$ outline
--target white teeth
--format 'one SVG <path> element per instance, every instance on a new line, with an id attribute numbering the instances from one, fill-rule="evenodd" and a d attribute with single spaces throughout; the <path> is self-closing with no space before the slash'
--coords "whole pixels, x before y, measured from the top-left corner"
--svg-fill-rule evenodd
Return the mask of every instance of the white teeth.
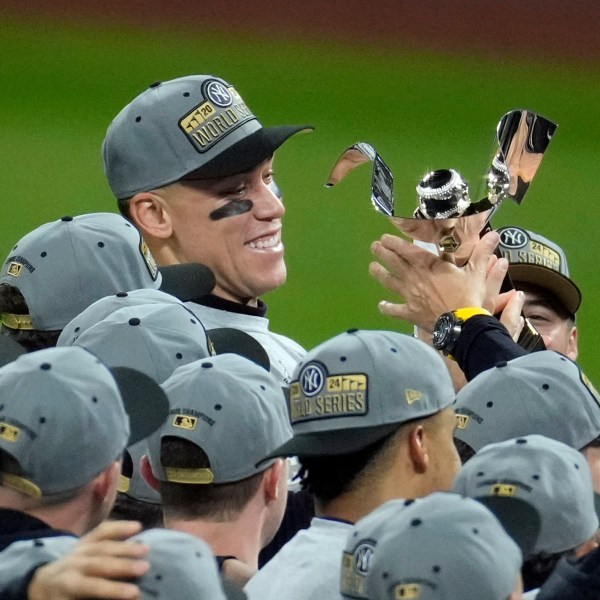
<path id="1" fill-rule="evenodd" d="M 248 243 L 248 246 L 254 249 L 262 249 L 275 247 L 279 242 L 279 236 L 277 234 L 265 239 L 261 239 L 255 242 L 253 241 Z"/>

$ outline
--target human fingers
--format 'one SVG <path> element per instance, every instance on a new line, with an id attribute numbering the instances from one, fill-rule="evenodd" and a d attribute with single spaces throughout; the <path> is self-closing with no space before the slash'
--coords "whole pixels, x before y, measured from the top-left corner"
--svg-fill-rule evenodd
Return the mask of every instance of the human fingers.
<path id="1" fill-rule="evenodd" d="M 81 556 L 106 557 L 120 557 L 132 559 L 144 558 L 149 551 L 148 546 L 144 544 L 135 542 L 106 540 L 96 542 L 88 542 L 77 546 L 73 552 Z"/>
<path id="2" fill-rule="evenodd" d="M 524 319 L 522 315 L 522 311 L 525 300 L 525 294 L 521 291 L 514 291 L 501 295 L 502 301 L 499 306 L 502 313 L 499 321 L 504 325 L 510 334 L 513 340 L 517 341 L 524 325 Z M 504 306 L 501 305 L 504 301 Z"/>
<path id="3" fill-rule="evenodd" d="M 369 273 L 387 289 L 392 292 L 402 297 L 406 288 L 406 284 L 402 279 L 387 269 L 382 265 L 376 262 L 372 262 L 369 266 Z"/>
<path id="4" fill-rule="evenodd" d="M 142 531 L 142 524 L 136 521 L 104 521 L 99 525 L 81 538 L 79 543 L 95 542 L 105 540 L 122 540 L 127 539 Z"/>
<path id="5" fill-rule="evenodd" d="M 494 252 L 500 240 L 499 235 L 496 231 L 490 231 L 481 238 L 475 246 L 467 265 L 471 271 L 481 276 L 485 277 L 487 273 L 490 262 L 490 258 L 494 255 Z"/>
<path id="6" fill-rule="evenodd" d="M 384 234 L 379 241 L 380 246 L 391 252 L 400 259 L 415 267 L 422 268 L 431 266 L 441 262 L 441 259 L 435 254 L 413 243 L 407 241 L 397 236 L 389 234 Z"/>
<path id="7" fill-rule="evenodd" d="M 493 313 L 498 312 L 497 304 L 500 290 L 508 269 L 508 261 L 504 258 L 499 258 L 494 262 L 485 279 L 485 291 L 483 299 L 483 307 Z"/>
<path id="8" fill-rule="evenodd" d="M 393 303 L 388 301 L 381 300 L 378 305 L 379 311 L 383 314 L 397 319 L 408 320 L 410 315 L 408 307 L 406 304 Z"/>

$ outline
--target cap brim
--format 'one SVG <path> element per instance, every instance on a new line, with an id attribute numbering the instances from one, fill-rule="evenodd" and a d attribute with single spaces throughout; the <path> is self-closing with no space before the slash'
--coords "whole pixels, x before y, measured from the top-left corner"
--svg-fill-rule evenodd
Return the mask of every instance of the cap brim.
<path id="1" fill-rule="evenodd" d="M 308 457 L 335 456 L 349 454 L 359 451 L 393 433 L 398 430 L 402 423 L 395 423 L 366 428 L 346 429 L 332 431 L 298 434 L 257 463 L 256 467 L 269 459 L 280 457 L 291 456 Z"/>
<path id="2" fill-rule="evenodd" d="M 213 272 L 207 267 L 199 263 L 187 263 L 158 267 L 163 279 L 159 290 L 172 295 L 184 302 L 203 297 L 211 293 L 216 285 L 216 280 Z"/>
<path id="3" fill-rule="evenodd" d="M 532 555 L 541 530 L 541 518 L 538 511 L 529 503 L 518 498 L 493 496 L 475 498 L 492 512 L 500 522 L 506 531 L 519 547 L 525 560 Z"/>
<path id="4" fill-rule="evenodd" d="M 12 362 L 26 352 L 25 348 L 8 335 L 0 335 L 0 368 Z"/>
<path id="5" fill-rule="evenodd" d="M 207 335 L 212 344 L 217 355 L 228 353 L 237 354 L 252 361 L 266 370 L 270 372 L 270 361 L 267 353 L 263 346 L 253 337 L 243 331 L 232 328 L 215 328 L 207 331 Z"/>
<path id="6" fill-rule="evenodd" d="M 116 382 L 122 397 L 123 403 L 130 420 L 130 435 L 128 445 L 133 444 L 147 437 L 159 428 L 167 418 L 169 410 L 169 401 L 164 391 L 152 378 L 139 371 L 126 367 L 111 367 L 110 370 Z"/>
<path id="7" fill-rule="evenodd" d="M 311 131 L 314 126 L 306 125 L 300 126 L 285 126 L 263 127 L 235 144 L 201 167 L 189 173 L 181 179 L 186 180 L 193 180 L 223 177 L 248 171 L 271 156 L 285 141 L 297 133 Z"/>
<path id="8" fill-rule="evenodd" d="M 581 291 L 569 278 L 554 270 L 541 265 L 519 264 L 509 264 L 509 274 L 514 282 L 520 282 L 539 286 L 550 291 L 561 303 L 570 314 L 574 315 L 577 311 L 581 303 L 582 297 Z"/>

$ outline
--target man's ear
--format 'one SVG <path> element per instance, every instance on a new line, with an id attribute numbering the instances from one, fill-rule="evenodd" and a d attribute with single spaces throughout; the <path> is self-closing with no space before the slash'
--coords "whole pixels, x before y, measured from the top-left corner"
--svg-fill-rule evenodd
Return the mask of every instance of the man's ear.
<path id="1" fill-rule="evenodd" d="M 266 504 L 267 503 L 277 500 L 280 492 L 280 479 L 285 476 L 284 461 L 281 459 L 277 459 L 263 474 L 263 491 Z"/>
<path id="2" fill-rule="evenodd" d="M 567 357 L 574 361 L 577 361 L 578 355 L 578 331 L 576 326 L 573 326 L 569 337 L 567 349 L 567 354 L 566 352 Z"/>
<path id="3" fill-rule="evenodd" d="M 173 230 L 171 218 L 168 211 L 168 206 L 163 197 L 158 194 L 151 192 L 140 192 L 131 198 L 130 203 L 130 215 L 135 225 L 140 231 L 144 238 L 154 238 L 165 239 L 170 237 Z"/>
<path id="4" fill-rule="evenodd" d="M 156 478 L 153 472 L 147 455 L 145 455 L 141 458 L 139 467 L 141 476 L 146 482 L 153 490 L 158 491 L 159 489 L 159 482 Z"/>
<path id="5" fill-rule="evenodd" d="M 408 445 L 409 455 L 413 468 L 416 473 L 422 474 L 427 470 L 429 463 L 429 458 L 426 445 L 426 432 L 423 425 L 416 425 L 408 431 Z"/>
<path id="6" fill-rule="evenodd" d="M 114 493 L 118 483 L 121 472 L 121 461 L 116 461 L 111 464 L 99 474 L 95 478 L 92 483 L 93 494 L 103 503 L 107 498 L 111 503 L 114 499 Z"/>

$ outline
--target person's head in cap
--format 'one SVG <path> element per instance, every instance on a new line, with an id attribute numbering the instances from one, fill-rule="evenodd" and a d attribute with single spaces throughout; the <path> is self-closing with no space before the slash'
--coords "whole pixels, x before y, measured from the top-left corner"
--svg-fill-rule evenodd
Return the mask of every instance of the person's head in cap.
<path id="1" fill-rule="evenodd" d="M 575 315 L 581 303 L 582 297 L 580 290 L 570 277 L 566 255 L 558 245 L 539 234 L 514 226 L 508 226 L 497 230 L 500 236 L 499 253 L 509 261 L 508 273 L 516 289 L 524 292 L 525 298 L 523 313 L 535 327 L 543 337 L 546 348 L 560 352 L 573 360 L 578 360 L 578 333 L 575 324 Z"/>
<path id="2" fill-rule="evenodd" d="M 11 535 L 24 539 L 38 537 L 53 530 L 64 530 L 79 535 L 98 524 L 109 513 L 115 498 L 119 478 L 121 457 L 126 446 L 144 438 L 159 426 L 168 411 L 168 400 L 159 385 L 143 373 L 129 368 L 108 368 L 95 356 L 81 347 L 48 349 L 26 354 L 0 369 L 0 506 L 11 513 L 17 525 Z"/>
<path id="3" fill-rule="evenodd" d="M 148 439 L 148 457 L 142 464 L 143 475 L 160 491 L 166 527 L 198 535 L 208 541 L 217 556 L 235 558 L 239 576 L 245 580 L 257 569 L 259 552 L 272 538 L 281 523 L 287 497 L 287 465 L 283 460 L 274 458 L 257 465 L 260 460 L 291 437 L 291 432 L 283 390 L 266 370 L 247 359 L 234 354 L 223 354 L 191 363 L 178 368 L 162 385 L 169 398 L 171 408 L 167 421 Z"/>
<path id="4" fill-rule="evenodd" d="M 11 250 L 0 271 L 0 316 L 3 333 L 12 336 L 30 351 L 54 346 L 61 331 L 67 323 L 98 299 L 108 295 L 143 288 L 161 289 L 166 292 L 176 294 L 185 301 L 201 293 L 209 293 L 214 286 L 214 276 L 204 265 L 176 265 L 164 268 L 158 267 L 147 246 L 136 229 L 120 215 L 109 213 L 92 213 L 73 217 L 66 217 L 44 224 L 22 237 Z"/>
<path id="5" fill-rule="evenodd" d="M 425 343 L 403 334 L 385 331 L 350 330 L 313 348 L 299 364 L 290 389 L 289 414 L 294 434 L 292 439 L 267 456 L 297 456 L 301 466 L 299 474 L 303 488 L 311 492 L 315 500 L 315 518 L 307 530 L 296 535 L 247 585 L 250 596 L 271 598 L 288 588 L 286 598 L 333 597 L 339 586 L 339 557 L 349 525 L 389 499 L 424 496 L 434 491 L 449 489 L 459 466 L 459 459 L 452 438 L 455 421 L 453 406 L 455 395 L 450 376 L 440 356 Z"/>
<path id="6" fill-rule="evenodd" d="M 599 523 L 595 508 L 592 478 L 587 462 L 580 452 L 562 443 L 540 435 L 530 435 L 485 446 L 463 467 L 455 479 L 454 491 L 479 500 L 492 511 L 522 548 L 525 561 L 523 569 L 525 591 L 539 587 L 551 572 L 561 556 L 572 552 L 580 556 L 597 547 L 594 539 Z"/>
<path id="7" fill-rule="evenodd" d="M 425 600 L 520 600 L 522 596 L 520 572 L 522 556 L 519 548 L 488 509 L 472 499 L 449 493 L 435 493 L 423 498 L 410 502 L 387 503 L 357 523 L 348 537 L 343 557 L 342 575 L 340 586 L 343 598 L 362 598 L 370 600 L 395 600 L 402 599 Z"/>
<path id="8" fill-rule="evenodd" d="M 217 280 L 215 295 L 239 303 L 255 305 L 259 296 L 279 286 L 285 281 L 286 273 L 281 235 L 281 219 L 284 213 L 284 206 L 272 188 L 274 151 L 292 135 L 312 128 L 308 126 L 263 127 L 232 84 L 211 75 L 193 75 L 155 83 L 139 95 L 118 114 L 109 127 L 102 148 L 105 173 L 122 213 L 141 230 L 159 264 L 201 262 L 213 270 Z"/>

